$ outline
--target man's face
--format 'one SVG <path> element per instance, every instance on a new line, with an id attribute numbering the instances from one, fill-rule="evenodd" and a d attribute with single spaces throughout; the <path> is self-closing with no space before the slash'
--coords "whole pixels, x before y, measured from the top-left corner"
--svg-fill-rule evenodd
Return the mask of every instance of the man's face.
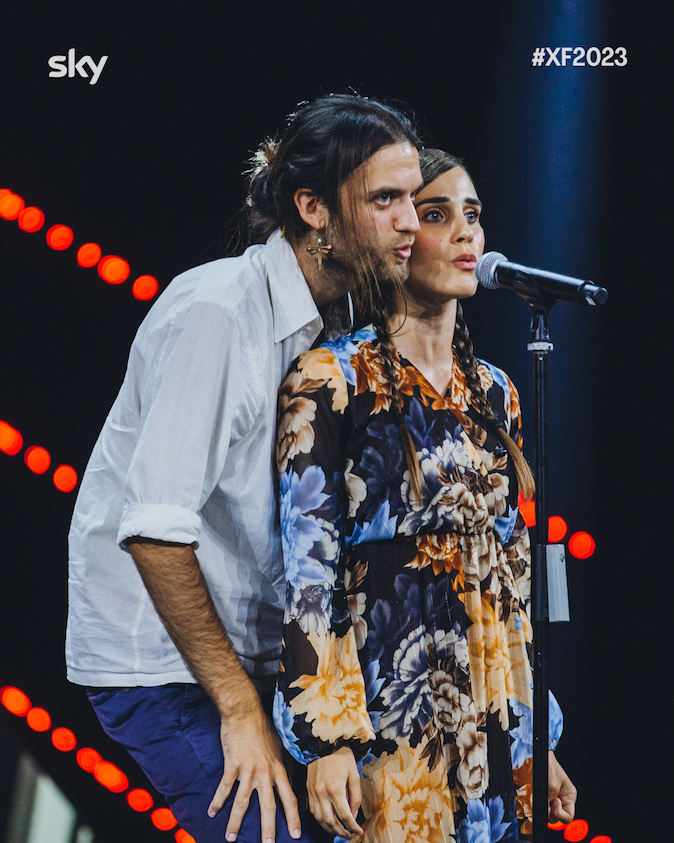
<path id="1" fill-rule="evenodd" d="M 360 248 L 368 254 L 380 280 L 405 281 L 409 273 L 409 259 L 415 234 L 419 229 L 418 217 L 413 202 L 416 191 L 421 188 L 422 181 L 417 150 L 406 141 L 383 147 L 374 154 L 352 174 L 342 188 L 342 203 L 343 213 L 348 216 Z"/>

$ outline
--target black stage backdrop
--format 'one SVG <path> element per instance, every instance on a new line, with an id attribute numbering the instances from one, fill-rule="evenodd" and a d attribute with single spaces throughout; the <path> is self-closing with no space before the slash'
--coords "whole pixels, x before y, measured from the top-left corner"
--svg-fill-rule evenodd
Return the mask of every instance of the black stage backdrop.
<path id="1" fill-rule="evenodd" d="M 671 473 L 669 261 L 655 259 L 668 243 L 670 116 L 672 81 L 663 23 L 653 2 L 445 2 L 433 4 L 351 3 L 38 3 L 4 11 L 0 27 L 0 184 L 45 211 L 47 223 L 39 233 L 27 234 L 13 221 L 0 219 L 2 302 L 0 418 L 21 432 L 26 446 L 38 444 L 81 473 L 124 374 L 129 344 L 150 303 L 132 297 L 131 280 L 145 272 L 156 276 L 162 288 L 180 271 L 224 254 L 227 224 L 243 198 L 242 163 L 266 134 L 274 133 L 297 103 L 325 92 L 349 90 L 404 102 L 420 116 L 423 137 L 465 159 L 483 201 L 487 246 L 523 263 L 591 279 L 610 290 L 608 305 L 596 311 L 560 303 L 552 312 L 550 511 L 596 539 L 595 555 L 585 561 L 569 558 L 572 622 L 552 629 L 551 683 L 565 711 L 565 733 L 557 754 L 579 788 L 578 815 L 589 822 L 588 840 L 606 834 L 616 843 L 669 839 L 664 786 L 671 777 L 671 555 L 665 509 Z M 4 548 L 0 570 L 0 685 L 18 686 L 87 744 L 129 771 L 132 785 L 146 786 L 130 761 L 104 737 L 80 690 L 65 681 L 63 653 L 67 574 L 66 534 L 76 492 L 63 493 L 24 465 L 23 453 L 0 456 Z M 12 761 L 19 746 L 31 750 L 103 839 L 152 840 L 150 821 L 129 811 L 122 796 L 108 793 L 22 720 L 0 709 L 0 836 L 7 821 Z M 533 459 L 531 374 L 527 305 L 512 293 L 480 291 L 465 307 L 478 354 L 507 369 L 522 391 L 528 457 Z M 113 287 L 75 262 L 76 247 L 91 240 L 131 263 L 128 282 Z M 74 47 L 76 58 L 109 56 L 95 84 L 80 75 L 49 78 L 48 60 Z M 55 223 L 66 223 L 75 233 L 74 245 L 62 252 L 47 248 L 44 231 Z M 586 67 L 569 66 L 578 53 L 544 53 L 543 66 L 531 65 L 535 48 L 584 47 Z M 627 66 L 592 66 L 603 47 L 625 47 Z"/>

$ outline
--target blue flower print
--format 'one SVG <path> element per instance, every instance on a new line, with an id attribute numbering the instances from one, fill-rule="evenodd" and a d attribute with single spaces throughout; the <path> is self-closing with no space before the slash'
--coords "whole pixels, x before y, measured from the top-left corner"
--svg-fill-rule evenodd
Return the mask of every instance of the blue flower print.
<path id="1" fill-rule="evenodd" d="M 334 574 L 327 571 L 323 565 L 308 556 L 309 552 L 317 542 L 322 542 L 328 532 L 314 516 L 304 514 L 318 509 L 328 496 L 321 491 L 325 488 L 325 475 L 319 466 L 308 466 L 300 478 L 292 469 L 280 477 L 280 508 L 282 532 L 282 542 L 287 581 L 300 591 L 303 584 L 317 584 L 323 582 L 328 578 L 334 579 Z"/>
<path id="2" fill-rule="evenodd" d="M 435 443 L 433 432 L 438 417 L 436 416 L 430 424 L 428 424 L 421 404 L 417 399 L 413 397 L 410 402 L 410 412 L 404 416 L 404 423 L 411 436 L 417 451 L 421 451 L 425 448 L 430 449 L 434 447 Z"/>
<path id="3" fill-rule="evenodd" d="M 369 705 L 379 693 L 385 681 L 385 677 L 380 677 L 380 664 L 378 660 L 374 660 L 362 667 L 366 693 L 366 700 Z M 375 731 L 378 731 L 381 712 L 373 711 L 368 711 L 372 725 Z"/>
<path id="4" fill-rule="evenodd" d="M 390 498 L 392 489 L 396 490 L 403 456 L 399 427 L 395 424 L 384 424 L 376 420 L 368 425 L 367 432 L 374 441 L 364 449 L 359 464 L 359 474 L 365 475 L 368 496 L 364 502 L 362 511 L 365 518 L 371 518 L 384 501 Z M 393 508 L 398 513 L 403 511 L 402 501 L 398 493 Z"/>
<path id="5" fill-rule="evenodd" d="M 508 542 L 513 532 L 519 511 L 518 508 L 511 508 L 509 505 L 507 515 L 502 515 L 495 518 L 494 524 L 494 528 L 502 545 Z"/>
<path id="6" fill-rule="evenodd" d="M 393 658 L 393 682 L 381 693 L 386 710 L 382 715 L 379 723 L 383 737 L 398 740 L 402 737 L 407 738 L 411 735 L 415 720 L 422 727 L 429 721 L 433 713 L 432 692 L 428 680 L 428 668 L 425 626 L 420 626 L 402 641 Z"/>
<path id="7" fill-rule="evenodd" d="M 274 695 L 273 704 L 272 715 L 275 726 L 285 748 L 298 762 L 305 763 L 303 754 L 297 747 L 297 738 L 292 729 L 294 722 L 294 718 L 289 707 L 286 703 L 282 694 L 277 687 Z"/>
<path id="8" fill-rule="evenodd" d="M 338 364 L 341 368 L 347 382 L 355 386 L 356 384 L 356 373 L 351 361 L 352 356 L 358 354 L 359 349 L 356 343 L 363 342 L 371 342 L 376 340 L 376 333 L 370 328 L 366 327 L 356 332 L 349 336 L 340 337 L 325 343 L 325 347 L 332 351 Z"/>
<path id="9" fill-rule="evenodd" d="M 513 741 L 511 745 L 511 755 L 514 768 L 522 766 L 527 759 L 533 756 L 533 712 L 531 708 L 514 699 L 509 702 L 513 712 L 519 719 L 518 727 L 509 731 Z M 549 704 L 548 711 L 549 727 L 548 731 L 549 737 L 549 749 L 555 749 L 561 735 L 563 726 L 563 716 L 558 703 L 553 694 L 549 691 Z"/>
<path id="10" fill-rule="evenodd" d="M 390 509 L 389 502 L 385 501 L 378 511 L 374 519 L 370 522 L 366 522 L 362 525 L 356 524 L 352 535 L 345 538 L 345 546 L 347 547 L 368 541 L 376 541 L 390 539 L 394 537 L 396 533 L 396 515 L 390 516 Z"/>
<path id="11" fill-rule="evenodd" d="M 495 843 L 502 840 L 511 823 L 503 821 L 505 811 L 502 797 L 498 796 L 490 800 L 488 805 L 478 799 L 467 800 L 468 815 L 461 823 L 458 829 L 458 843 Z"/>

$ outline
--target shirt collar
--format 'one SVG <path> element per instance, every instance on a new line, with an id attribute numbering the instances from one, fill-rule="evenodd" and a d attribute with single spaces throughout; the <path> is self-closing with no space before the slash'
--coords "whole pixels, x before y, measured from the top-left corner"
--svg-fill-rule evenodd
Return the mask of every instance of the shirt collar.
<path id="1" fill-rule="evenodd" d="M 321 330 L 323 323 L 306 281 L 300 269 L 297 259 L 291 246 L 282 236 L 280 230 L 276 230 L 269 238 L 264 248 L 264 257 L 269 285 L 274 321 L 274 342 L 280 342 L 310 323 L 316 321 L 316 334 Z"/>

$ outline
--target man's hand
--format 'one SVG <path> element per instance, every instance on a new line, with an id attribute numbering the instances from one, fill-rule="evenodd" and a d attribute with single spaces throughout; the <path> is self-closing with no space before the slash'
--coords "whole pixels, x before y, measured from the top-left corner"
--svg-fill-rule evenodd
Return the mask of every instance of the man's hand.
<path id="1" fill-rule="evenodd" d="M 209 816 L 215 816 L 222 807 L 237 780 L 239 785 L 232 807 L 225 837 L 228 842 L 236 839 L 253 790 L 258 791 L 261 815 L 261 836 L 263 843 L 274 840 L 276 805 L 274 795 L 275 788 L 283 806 L 290 835 L 294 838 L 300 838 L 301 832 L 297 801 L 290 785 L 283 761 L 281 743 L 271 723 L 259 704 L 251 700 L 252 705 L 243 710 L 239 716 L 232 716 L 222 720 L 221 737 L 225 762 L 224 774 L 208 809 Z"/>
<path id="2" fill-rule="evenodd" d="M 361 801 L 360 779 L 352 750 L 347 747 L 342 747 L 331 754 L 313 761 L 308 765 L 307 776 L 307 787 L 310 811 L 323 828 L 330 833 L 347 838 L 364 832 L 355 820 Z"/>
<path id="3" fill-rule="evenodd" d="M 548 800 L 549 804 L 548 817 L 551 822 L 560 821 L 568 824 L 574 819 L 577 790 L 557 760 L 553 751 L 548 752 Z"/>
<path id="4" fill-rule="evenodd" d="M 226 832 L 226 840 L 235 840 L 253 790 L 257 790 L 260 805 L 262 841 L 274 841 L 276 805 L 274 787 L 283 805 L 289 830 L 293 839 L 301 836 L 297 802 L 290 786 L 282 758 L 281 744 L 269 719 L 264 712 L 258 694 L 239 662 L 216 611 L 192 546 L 135 537 L 128 541 L 129 549 L 160 618 L 191 672 L 217 706 L 221 719 L 221 738 L 225 762 L 224 774 L 209 808 L 210 816 L 217 814 L 235 783 L 240 782 Z"/>

